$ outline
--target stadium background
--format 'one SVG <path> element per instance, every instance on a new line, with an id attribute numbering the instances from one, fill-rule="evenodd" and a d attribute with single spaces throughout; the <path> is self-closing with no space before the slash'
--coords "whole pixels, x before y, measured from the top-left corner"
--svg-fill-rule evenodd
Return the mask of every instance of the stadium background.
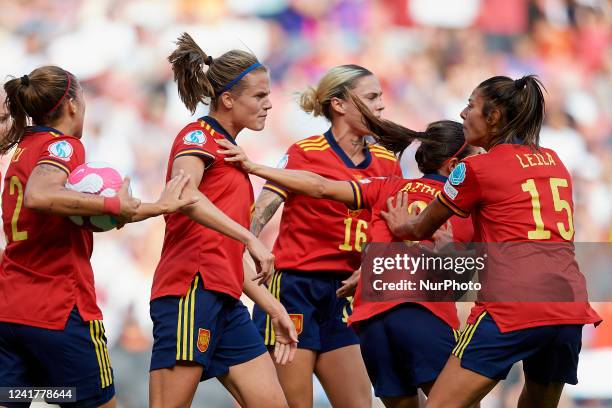
<path id="1" fill-rule="evenodd" d="M 84 139 L 89 161 L 107 161 L 132 178 L 134 194 L 146 200 L 154 199 L 162 187 L 169 148 L 176 133 L 191 117 L 178 99 L 166 58 L 181 31 L 188 31 L 213 58 L 232 48 L 251 49 L 271 70 L 273 107 L 264 132 L 244 131 L 239 140 L 254 160 L 274 165 L 293 141 L 326 130 L 326 122 L 301 113 L 295 101 L 295 93 L 316 82 L 329 67 L 346 63 L 359 63 L 378 75 L 384 87 L 385 116 L 420 130 L 433 119 L 449 118 L 457 120 L 471 90 L 484 78 L 501 73 L 514 77 L 527 73 L 539 74 L 548 90 L 546 124 L 542 131 L 542 145 L 556 149 L 574 177 L 576 242 L 610 242 L 612 209 L 612 91 L 611 4 L 605 0 L 153 0 L 88 0 L 20 1 L 0 0 L 0 75 L 22 75 L 42 64 L 57 64 L 78 76 L 86 91 L 87 108 Z M 124 227 L 120 232 L 97 234 L 93 259 L 99 303 L 103 308 L 120 407 L 143 407 L 147 405 L 147 374 L 152 337 L 147 305 L 151 280 L 159 255 L 164 232 L 162 218 Z M 567 387 L 560 406 L 612 407 L 612 380 L 608 371 L 612 363 L 612 303 L 596 305 L 607 321 L 598 330 L 585 329 L 578 387 Z M 515 368 L 508 380 L 496 388 L 481 405 L 486 408 L 515 406 L 521 384 L 521 371 Z M 216 381 L 201 385 L 193 406 L 220 407 L 233 405 Z M 403 159 L 403 171 L 412 178 L 418 173 L 410 151 Z M 278 223 L 277 215 L 263 234 L 264 241 L 272 246 Z M 328 406 L 320 386 L 314 392 L 317 406 Z M 253 179 L 257 194 L 263 181 Z"/>

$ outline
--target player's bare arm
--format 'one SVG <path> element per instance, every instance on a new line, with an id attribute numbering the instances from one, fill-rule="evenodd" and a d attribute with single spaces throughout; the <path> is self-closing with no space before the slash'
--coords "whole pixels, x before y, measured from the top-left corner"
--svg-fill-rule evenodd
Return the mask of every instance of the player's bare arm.
<path id="1" fill-rule="evenodd" d="M 194 195 L 189 196 L 183 193 L 190 177 L 180 170 L 179 174 L 169 180 L 162 191 L 158 200 L 154 203 L 143 203 L 138 207 L 136 215 L 129 222 L 136 222 L 163 214 L 168 214 L 177 211 L 185 206 L 193 204 L 198 201 L 198 197 Z"/>
<path id="2" fill-rule="evenodd" d="M 415 240 L 422 240 L 432 236 L 453 214 L 452 211 L 445 206 L 437 199 L 433 200 L 418 216 L 410 216 L 408 210 L 408 193 L 399 191 L 395 197 L 390 197 L 387 201 L 387 211 L 381 211 L 381 215 L 385 220 L 394 236 L 402 239 Z"/>
<path id="3" fill-rule="evenodd" d="M 331 180 L 309 171 L 280 169 L 251 162 L 243 151 L 241 147 L 232 144 L 225 140 L 217 140 L 217 143 L 225 149 L 218 152 L 227 156 L 225 160 L 229 162 L 236 162 L 247 172 L 258 176 L 281 186 L 295 193 L 306 195 L 315 198 L 319 198 L 330 199 L 341 202 L 347 205 L 353 205 L 354 201 L 354 195 L 353 190 L 348 182 Z"/>
<path id="4" fill-rule="evenodd" d="M 275 193 L 267 190 L 262 190 L 255 204 L 252 214 L 252 219 L 250 227 L 250 231 L 256 236 L 258 236 L 266 225 L 274 215 L 280 206 L 284 201 L 282 197 Z"/>
<path id="5" fill-rule="evenodd" d="M 184 156 L 174 160 L 172 171 L 173 178 L 182 172 L 189 177 L 183 192 L 186 197 L 196 197 L 197 201 L 181 208 L 181 212 L 193 220 L 220 233 L 244 243 L 256 263 L 258 274 L 256 278 L 260 280 L 260 284 L 267 281 L 273 270 L 274 257 L 268 249 L 248 230 L 233 220 L 215 206 L 197 187 L 202 180 L 205 170 L 205 163 L 200 158 L 193 156 Z"/>
<path id="6" fill-rule="evenodd" d="M 266 288 L 256 284 L 253 280 L 255 273 L 247 262 L 243 260 L 244 272 L 244 292 L 250 299 L 264 310 L 270 316 L 275 334 L 274 358 L 277 364 L 284 365 L 292 361 L 297 349 L 298 337 L 295 326 L 288 314 L 285 308 Z"/>
<path id="7" fill-rule="evenodd" d="M 24 199 L 24 205 L 28 208 L 59 215 L 98 215 L 105 214 L 104 207 L 104 197 L 69 190 L 65 186 L 68 174 L 57 167 L 47 164 L 39 164 L 34 168 L 27 182 Z M 120 200 L 121 217 L 128 219 L 135 214 L 140 204 L 140 200 L 133 198 L 129 195 L 129 179 L 125 179 L 118 196 Z"/>

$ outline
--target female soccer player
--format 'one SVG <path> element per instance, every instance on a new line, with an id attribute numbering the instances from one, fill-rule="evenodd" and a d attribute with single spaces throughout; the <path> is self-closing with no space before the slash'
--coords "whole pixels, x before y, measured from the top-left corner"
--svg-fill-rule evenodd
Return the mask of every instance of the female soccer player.
<path id="1" fill-rule="evenodd" d="M 341 204 L 330 200 L 316 200 L 308 196 L 290 194 L 287 190 L 272 183 L 268 183 L 257 200 L 250 229 L 257 235 L 284 201 L 284 207 L 279 233 L 274 248 L 276 271 L 269 288 L 286 308 L 296 325 L 299 335 L 298 351 L 292 365 L 276 367 L 280 381 L 291 407 L 312 407 L 312 376 L 314 371 L 322 384 L 333 406 L 370 407 L 371 403 L 371 389 L 359 350 L 357 336 L 346 324 L 351 311 L 352 296 L 359 274 L 350 275 L 360 266 L 360 253 L 367 236 L 370 214 L 368 210 L 351 211 Z M 373 73 L 358 65 L 341 65 L 328 70 L 315 88 L 310 88 L 301 95 L 300 104 L 303 110 L 316 116 L 323 116 L 331 122 L 331 128 L 323 134 L 303 139 L 290 146 L 279 167 L 309 170 L 336 180 L 355 180 L 377 176 L 402 175 L 393 153 L 381 147 L 366 143 L 365 137 L 369 132 L 361 122 L 361 116 L 348 97 L 348 90 L 354 93 L 379 117 L 384 108 L 380 83 Z M 257 306 L 254 311 L 254 320 L 268 347 L 275 344 L 275 335 L 269 317 Z"/>
<path id="2" fill-rule="evenodd" d="M 348 320 L 356 326 L 360 341 L 362 355 L 377 396 L 381 398 L 387 407 L 418 407 L 417 388 L 421 388 L 427 394 L 451 353 L 456 341 L 459 325 L 455 305 L 451 302 L 419 302 L 397 301 L 361 302 L 362 287 L 358 285 L 352 314 Z M 335 181 L 310 172 L 280 170 L 252 164 L 239 148 L 225 142 L 220 142 L 226 149 L 221 152 L 233 157 L 226 159 L 231 162 L 239 161 L 245 170 L 264 178 L 295 193 L 338 201 L 353 209 L 367 209 L 373 212 L 369 228 L 372 242 L 402 241 L 392 236 L 380 214 L 385 208 L 387 198 L 392 197 L 399 191 L 408 191 L 410 199 L 409 212 L 415 213 L 423 209 L 441 190 L 448 175 L 460 160 L 477 152 L 476 148 L 466 145 L 461 124 L 450 121 L 441 121 L 430 124 L 425 132 L 418 133 L 386 121 L 379 120 L 363 107 L 366 117 L 377 124 L 376 133 L 393 134 L 399 141 L 386 136 L 382 142 L 393 140 L 387 147 L 401 153 L 415 138 L 424 140 L 416 153 L 416 159 L 420 169 L 424 174 L 423 178 L 406 180 L 398 177 L 384 178 L 367 178 L 359 181 Z M 449 224 L 455 242 L 471 242 L 473 231 L 470 221 L 457 217 L 452 217 Z"/>
<path id="3" fill-rule="evenodd" d="M 181 99 L 193 114 L 199 102 L 210 102 L 210 114 L 184 127 L 176 137 L 170 154 L 167 179 L 183 172 L 191 177 L 184 194 L 199 196 L 199 201 L 166 218 L 166 232 L 160 261 L 154 276 L 150 308 L 154 327 L 154 340 L 150 378 L 150 407 L 189 406 L 199 382 L 216 376 L 242 406 L 285 407 L 286 403 L 273 364 L 245 306 L 238 300 L 243 290 L 273 316 L 273 323 L 280 336 L 275 355 L 277 362 L 284 364 L 292 358 L 297 338 L 293 324 L 281 304 L 249 276 L 245 279 L 242 262 L 245 246 L 254 259 L 260 272 L 256 279 L 265 281 L 272 271 L 274 258 L 248 229 L 253 193 L 248 174 L 224 162 L 217 153 L 215 138 L 223 138 L 234 144 L 241 129 L 262 130 L 270 107 L 268 73 L 253 54 L 234 49 L 214 59 L 206 54 L 186 32 L 178 40 L 176 49 L 169 57 Z"/>
<path id="4" fill-rule="evenodd" d="M 66 216 L 113 214 L 121 224 L 176 210 L 180 206 L 194 202 L 180 197 L 188 178 L 182 175 L 170 180 L 159 201 L 154 204 L 142 204 L 128 193 L 129 180 L 125 180 L 116 197 L 109 198 L 67 190 L 65 186 L 69 173 L 84 162 L 85 154 L 81 141 L 85 108 L 83 92 L 76 77 L 64 69 L 54 66 L 43 66 L 22 77 L 10 80 L 4 84 L 6 113 L 0 117 L 1 125 L 7 125 L 0 140 L 0 154 L 6 154 L 11 148 L 16 147 L 5 177 L 2 198 L 2 215 L 7 243 L 0 266 L 0 383 L 4 387 L 76 387 L 76 395 L 65 392 L 61 397 L 77 402 L 69 405 L 115 407 L 113 376 L 107 349 L 101 312 L 96 303 L 93 274 L 90 262 L 93 240 L 92 233 L 71 222 Z M 0 402 L 4 407 L 23 406 L 23 403 Z M 29 117 L 35 126 L 27 127 Z"/>
<path id="5" fill-rule="evenodd" d="M 493 243 L 523 242 L 522 247 L 512 246 L 522 252 L 523 258 L 515 258 L 507 269 L 481 282 L 494 286 L 503 284 L 510 289 L 522 283 L 518 279 L 524 272 L 530 275 L 525 286 L 537 294 L 556 282 L 567 282 L 575 275 L 571 288 L 577 301 L 547 302 L 543 296 L 540 302 L 478 302 L 473 309 L 464 332 L 429 396 L 428 407 L 465 407 L 479 401 L 501 380 L 505 378 L 514 363 L 522 360 L 526 381 L 519 400 L 519 407 L 557 407 L 564 383 L 577 384 L 577 367 L 583 324 L 600 323 L 600 318 L 586 300 L 586 288 L 573 257 L 571 245 L 574 236 L 571 176 L 554 151 L 537 146 L 545 104 L 540 81 L 530 74 L 517 80 L 502 76 L 492 77 L 479 84 L 470 96 L 467 107 L 461 113 L 467 143 L 485 148 L 488 153 L 466 159 L 453 170 L 440 195 L 418 217 L 409 217 L 406 212 L 407 203 L 404 192 L 388 203 L 389 211 L 383 214 L 393 234 L 402 239 L 420 239 L 430 235 L 454 215 L 464 217 L 471 213 L 475 231 L 475 241 Z M 543 272 L 548 277 L 543 285 L 533 287 L 533 283 Z M 524 268 L 512 265 L 522 259 L 534 260 Z M 570 255 L 560 256 L 565 249 Z M 492 295 L 503 295 L 500 290 Z M 543 247 L 539 242 L 549 243 Z"/>

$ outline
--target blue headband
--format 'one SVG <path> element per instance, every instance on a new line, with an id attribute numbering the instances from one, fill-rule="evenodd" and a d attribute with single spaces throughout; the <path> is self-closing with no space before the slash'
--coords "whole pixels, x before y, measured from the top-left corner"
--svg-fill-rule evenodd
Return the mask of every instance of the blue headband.
<path id="1" fill-rule="evenodd" d="M 247 68 L 228 84 L 221 90 L 220 94 L 225 92 L 229 90 L 246 75 L 253 70 L 261 66 L 262 66 L 258 61 Z"/>

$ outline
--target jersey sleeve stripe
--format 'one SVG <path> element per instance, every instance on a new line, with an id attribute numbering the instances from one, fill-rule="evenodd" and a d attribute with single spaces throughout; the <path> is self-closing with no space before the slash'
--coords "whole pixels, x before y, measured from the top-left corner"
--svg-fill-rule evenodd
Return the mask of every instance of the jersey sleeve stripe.
<path id="1" fill-rule="evenodd" d="M 299 146 L 303 145 L 304 144 L 314 143 L 318 143 L 324 140 L 324 136 L 321 135 L 321 136 L 316 137 L 298 141 L 295 143 Z"/>
<path id="2" fill-rule="evenodd" d="M 208 158 L 214 161 L 215 160 L 215 156 L 203 150 L 195 149 L 186 149 L 188 150 L 183 150 L 178 152 L 175 156 L 175 159 L 180 157 L 187 156 L 203 156 Z"/>
<path id="3" fill-rule="evenodd" d="M 42 164 L 46 164 L 54 166 L 62 170 L 68 174 L 69 176 L 70 172 L 70 169 L 65 165 L 54 160 L 50 159 L 43 159 L 39 161 L 38 161 L 37 165 Z"/>
<path id="4" fill-rule="evenodd" d="M 397 159 L 396 157 L 392 155 L 375 152 L 372 154 L 376 157 L 385 159 L 393 161 L 397 161 Z"/>
<path id="5" fill-rule="evenodd" d="M 447 198 L 445 197 L 443 193 L 438 193 L 436 196 L 442 204 L 448 208 L 454 213 L 460 217 L 465 218 L 469 217 L 469 213 L 467 213 L 459 208 L 455 205 Z"/>
<path id="6" fill-rule="evenodd" d="M 276 193 L 284 199 L 287 199 L 288 195 L 287 192 L 282 189 L 281 188 L 271 184 L 268 183 L 263 186 L 263 189 Z"/>
<path id="7" fill-rule="evenodd" d="M 362 200 L 363 195 L 359 183 L 358 183 L 354 181 L 349 181 L 349 183 L 353 191 L 354 200 L 353 201 L 353 205 L 349 209 L 356 210 L 362 209 L 363 199 Z"/>
<path id="8" fill-rule="evenodd" d="M 330 146 L 328 145 L 326 145 L 322 147 L 308 147 L 302 149 L 305 151 L 324 151 L 330 148 Z"/>
<path id="9" fill-rule="evenodd" d="M 320 140 L 322 141 L 313 142 L 309 142 L 298 144 L 298 146 L 302 148 L 307 147 L 321 147 L 327 144 L 328 144 L 327 140 Z"/>

